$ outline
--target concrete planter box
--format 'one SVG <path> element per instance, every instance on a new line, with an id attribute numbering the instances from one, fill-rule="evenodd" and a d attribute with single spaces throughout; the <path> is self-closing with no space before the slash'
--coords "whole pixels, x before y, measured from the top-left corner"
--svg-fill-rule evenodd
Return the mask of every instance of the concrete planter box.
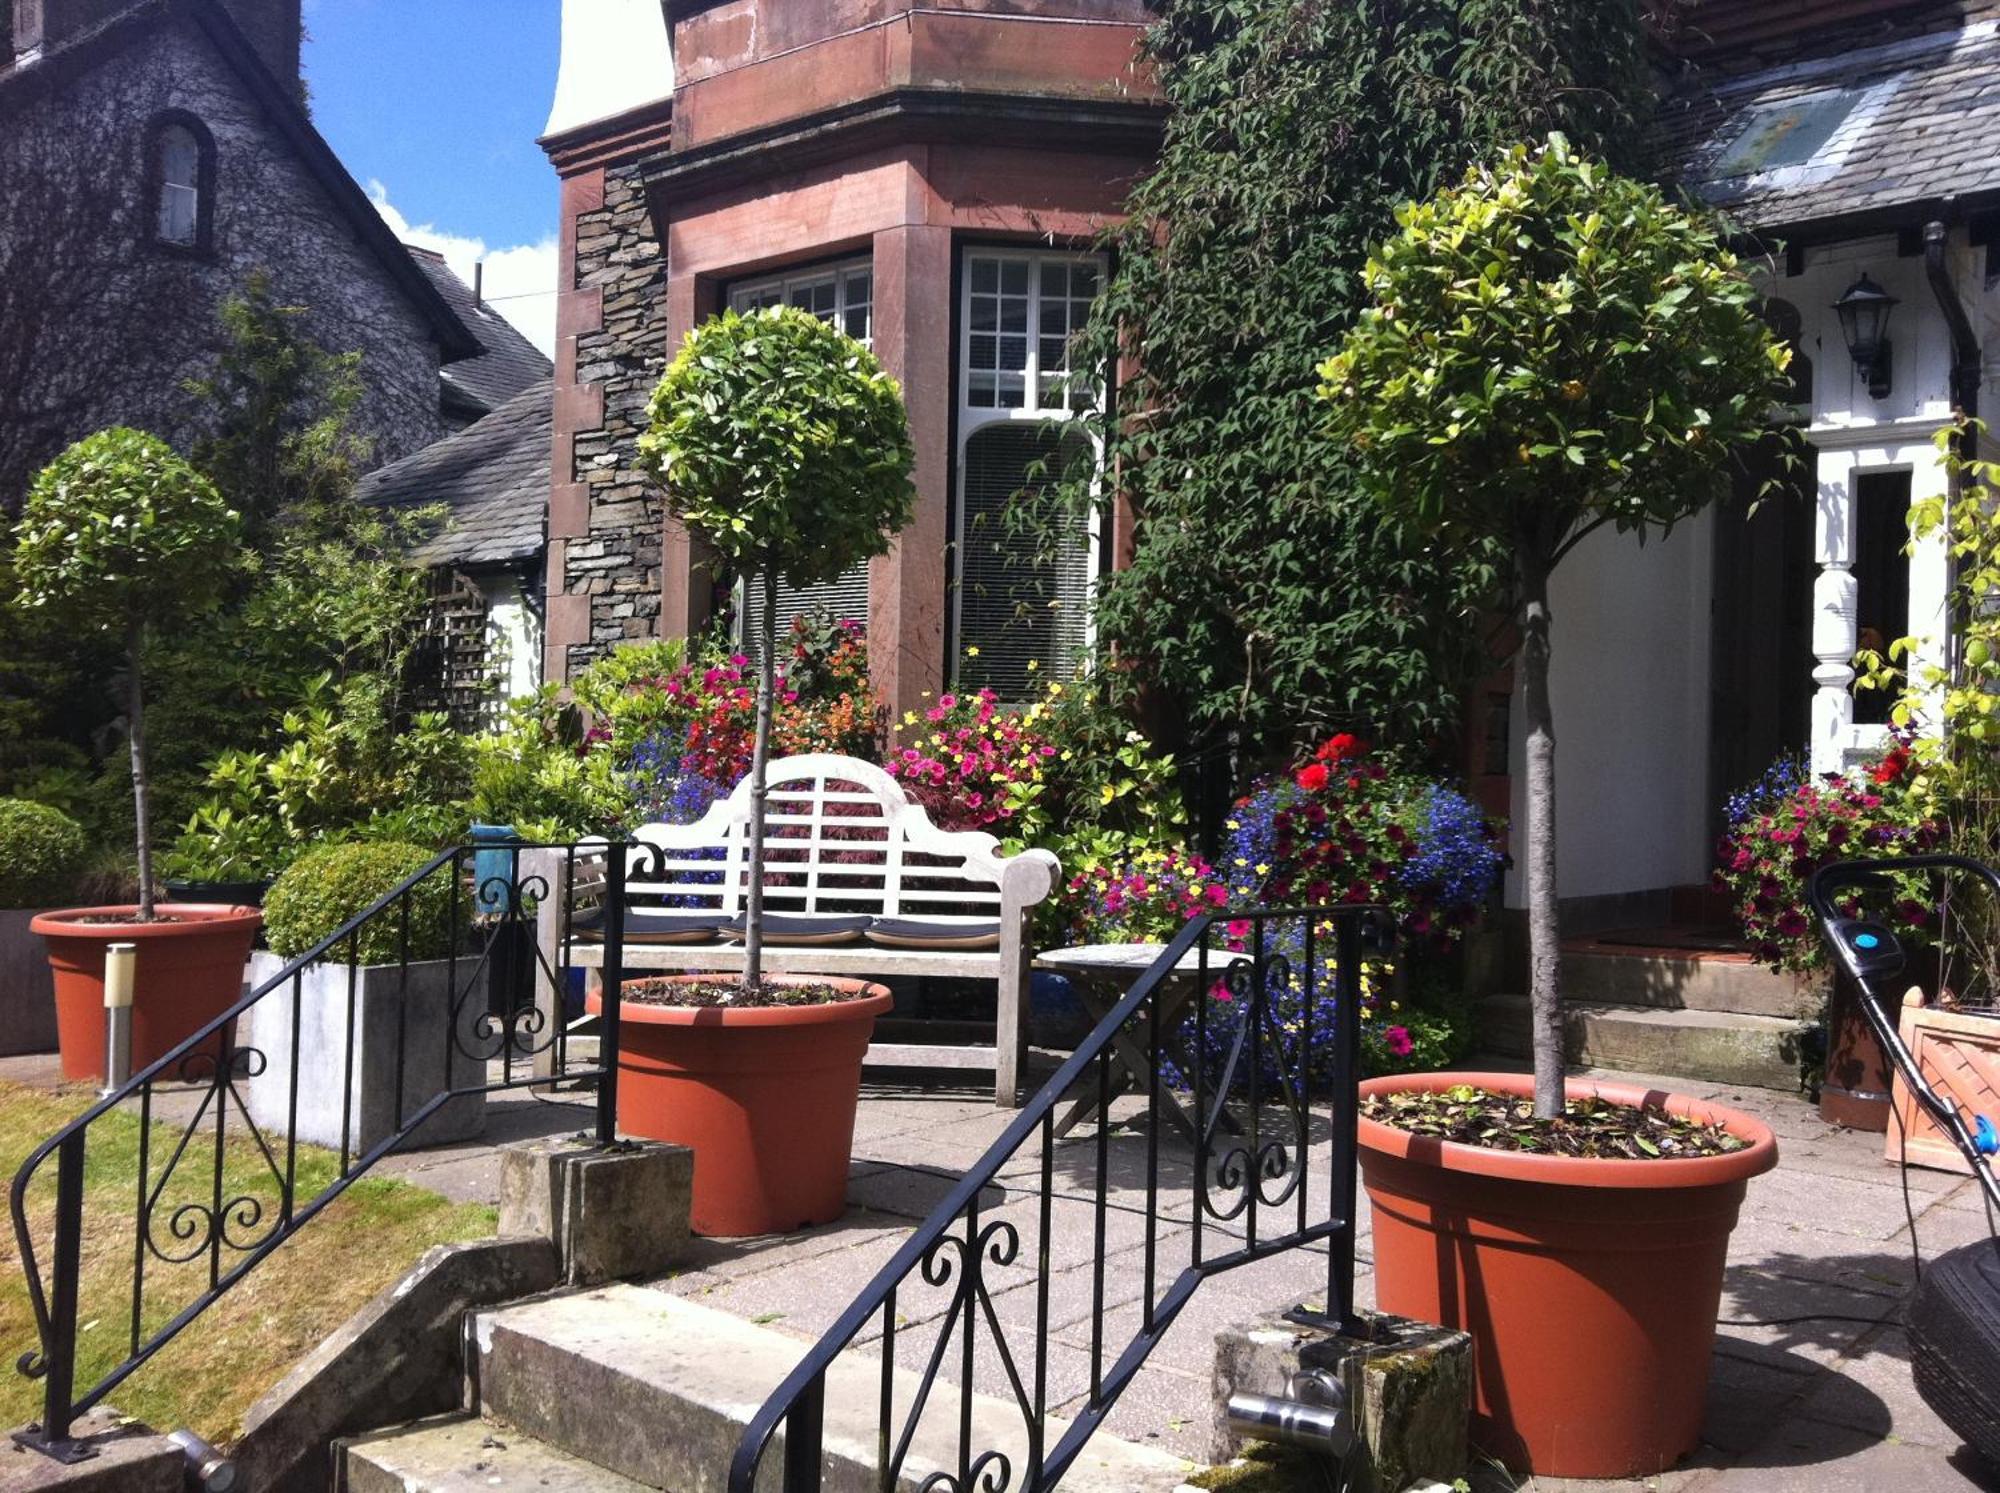
<path id="1" fill-rule="evenodd" d="M 0 910 L 0 1056 L 47 1053 L 57 1050 L 56 1016 L 52 976 L 44 939 L 29 928 L 37 909 L 21 910 Z"/>
<path id="2" fill-rule="evenodd" d="M 405 991 L 397 966 L 352 967 L 330 962 L 310 967 L 302 977 L 299 1004 L 302 1032 L 298 1065 L 297 1138 L 337 1150 L 342 1144 L 342 1095 L 347 1092 L 348 1152 L 357 1156 L 395 1134 L 398 1008 Z M 486 1010 L 483 985 L 467 1001 L 456 1042 L 447 1038 L 452 999 L 449 963 L 430 961 L 409 966 L 401 1111 L 406 1118 L 447 1088 L 467 1088 L 484 1083 L 485 1065 L 461 1049 L 482 1050 L 470 1027 Z M 286 1129 L 291 1096 L 292 998 L 283 987 L 267 995 L 247 1014 L 246 1044 L 262 1052 L 266 1065 L 247 1084 L 250 1115 L 261 1128 L 281 1134 Z M 478 1136 L 484 1128 L 484 1094 L 468 1094 L 449 1101 L 415 1134 L 414 1147 L 434 1146 Z M 249 973 L 254 986 L 277 976 L 287 962 L 265 950 L 252 954 Z M 347 1029 L 350 970 L 354 978 L 351 1088 L 347 1088 L 350 1043 Z"/>

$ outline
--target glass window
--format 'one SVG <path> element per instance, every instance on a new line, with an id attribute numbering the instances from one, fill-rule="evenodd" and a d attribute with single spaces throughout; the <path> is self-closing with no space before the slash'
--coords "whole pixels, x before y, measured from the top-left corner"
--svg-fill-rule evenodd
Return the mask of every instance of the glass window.
<path id="1" fill-rule="evenodd" d="M 836 326 L 865 345 L 872 345 L 872 265 L 864 261 L 744 282 L 731 286 L 726 300 L 731 309 L 742 313 L 782 304 L 800 307 Z"/>
<path id="2" fill-rule="evenodd" d="M 966 280 L 963 400 L 969 409 L 1020 411 L 1025 413 L 1080 412 L 1095 404 L 1098 391 L 1083 382 L 1071 388 L 1070 342 L 1083 327 L 1100 281 L 1100 262 L 1094 257 L 1059 254 L 1011 254 L 978 253 L 969 257 Z"/>
<path id="3" fill-rule="evenodd" d="M 200 227 L 202 146 L 193 131 L 184 124 L 165 125 L 156 138 L 159 179 L 155 233 L 160 242 L 191 247 L 198 243 Z"/>

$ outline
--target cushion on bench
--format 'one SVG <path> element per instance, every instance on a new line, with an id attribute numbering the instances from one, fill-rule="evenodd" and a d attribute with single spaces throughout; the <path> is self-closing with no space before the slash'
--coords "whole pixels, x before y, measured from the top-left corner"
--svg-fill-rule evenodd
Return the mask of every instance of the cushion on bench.
<path id="1" fill-rule="evenodd" d="M 943 950 L 968 950 L 993 949 L 999 947 L 1001 926 L 998 920 L 961 920 L 879 917 L 871 920 L 867 933 L 869 942 L 888 947 Z"/>
<path id="2" fill-rule="evenodd" d="M 857 942 L 862 938 L 872 920 L 868 915 L 819 915 L 766 913 L 763 918 L 763 931 L 766 942 L 774 944 L 823 945 Z M 724 937 L 741 941 L 745 935 L 745 918 L 740 915 L 719 926 Z"/>
<path id="3" fill-rule="evenodd" d="M 627 941 L 635 943 L 680 944 L 701 942 L 713 939 L 722 928 L 724 920 L 721 913 L 633 907 L 627 909 L 625 935 Z M 577 914 L 571 925 L 577 935 L 601 941 L 603 935 L 603 908 Z"/>

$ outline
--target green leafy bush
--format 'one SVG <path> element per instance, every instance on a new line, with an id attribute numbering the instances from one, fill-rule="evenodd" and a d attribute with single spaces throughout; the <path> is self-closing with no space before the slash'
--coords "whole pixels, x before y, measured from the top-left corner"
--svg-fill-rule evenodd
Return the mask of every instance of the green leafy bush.
<path id="1" fill-rule="evenodd" d="M 53 807 L 17 799 L 0 799 L 0 908 L 40 908 L 58 904 L 71 898 L 91 852 L 84 829 L 73 819 Z"/>
<path id="2" fill-rule="evenodd" d="M 272 951 L 288 959 L 307 952 L 433 860 L 434 852 L 421 845 L 393 842 L 326 845 L 302 855 L 273 885 L 264 903 L 266 937 Z M 414 960 L 442 958 L 449 952 L 455 930 L 469 922 L 470 907 L 450 867 L 444 865 L 416 884 L 408 894 L 409 957 Z M 393 910 L 372 920 L 356 938 L 353 962 L 364 965 L 397 963 L 402 951 L 403 916 Z M 348 963 L 346 943 L 335 948 L 334 957 Z"/>

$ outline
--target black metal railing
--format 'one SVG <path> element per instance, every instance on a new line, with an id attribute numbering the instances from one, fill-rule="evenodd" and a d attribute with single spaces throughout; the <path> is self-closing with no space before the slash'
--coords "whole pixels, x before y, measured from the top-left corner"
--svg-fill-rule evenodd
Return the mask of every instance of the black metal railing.
<path id="1" fill-rule="evenodd" d="M 874 1403 L 872 1473 L 882 1493 L 907 1485 L 935 1493 L 1041 1493 L 1056 1486 L 1190 1299 L 1208 1277 L 1306 1247 L 1326 1250 L 1322 1297 L 1294 1315 L 1342 1331 L 1362 1331 L 1353 1303 L 1357 1083 L 1365 949 L 1387 947 L 1388 923 L 1378 908 L 1348 907 L 1212 913 L 1189 923 L 842 1314 L 749 1423 L 730 1467 L 731 1493 L 752 1493 L 773 1439 L 783 1430 L 783 1493 L 813 1493 L 823 1485 L 828 1407 Z M 1088 1284 L 1088 1311 L 1058 1322 L 1050 1293 L 1056 1278 Z M 1055 1329 L 1070 1346 L 1060 1375 L 1051 1372 Z M 1081 1111 L 1093 1121 L 1087 1133 L 1064 1139 Z M 869 1438 L 851 1424 L 840 1439 L 851 1449 Z"/>
<path id="2" fill-rule="evenodd" d="M 566 1016 L 579 949 L 591 945 L 607 993 L 622 989 L 627 854 L 603 855 L 601 928 L 584 929 L 576 911 L 580 846 L 513 843 L 449 849 L 34 1149 L 12 1181 L 13 1224 L 40 1342 L 17 1366 L 44 1386 L 42 1419 L 17 1440 L 66 1462 L 92 1454 L 71 1432 L 76 1422 L 381 1160 L 423 1132 L 453 1102 L 484 1093 L 562 1083 L 595 1087 L 595 1141 L 614 1145 L 620 1003 L 607 998 L 594 1041 L 573 1038 Z M 79 1351 L 87 1324 L 95 1350 L 81 1390 Z M 50 1237 L 45 1280 L 36 1235 Z M 379 1064 L 387 1064 L 390 1098 L 382 1097 Z M 301 1130 L 319 1135 L 320 1149 L 301 1140 Z"/>

